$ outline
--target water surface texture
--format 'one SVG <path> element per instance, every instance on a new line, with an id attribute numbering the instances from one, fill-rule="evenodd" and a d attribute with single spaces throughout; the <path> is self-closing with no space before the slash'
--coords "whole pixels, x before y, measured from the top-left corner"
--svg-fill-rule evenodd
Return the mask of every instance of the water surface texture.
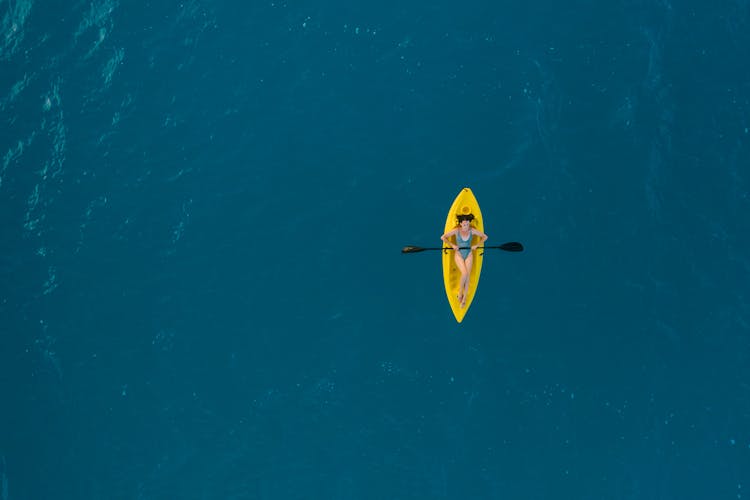
<path id="1" fill-rule="evenodd" d="M 89 499 L 741 499 L 750 494 L 750 2 L 693 0 L 382 2 L 0 0 L 0 500 Z M 450 202 L 467 185 L 481 204 L 490 245 L 521 240 L 525 253 L 487 252 L 476 298 L 462 325 L 456 324 L 445 297 L 438 252 L 401 255 L 403 245 L 437 246 Z"/>

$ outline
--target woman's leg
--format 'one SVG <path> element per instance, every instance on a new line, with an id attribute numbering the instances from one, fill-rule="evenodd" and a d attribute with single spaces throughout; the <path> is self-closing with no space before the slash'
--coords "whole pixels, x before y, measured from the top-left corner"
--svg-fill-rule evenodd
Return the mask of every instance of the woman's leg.
<path id="1" fill-rule="evenodd" d="M 470 253 L 464 261 L 466 272 L 465 278 L 462 282 L 463 286 L 463 290 L 462 294 L 463 298 L 461 305 L 465 307 L 465 303 L 468 293 L 470 277 L 473 261 L 473 253 Z"/>
<path id="2" fill-rule="evenodd" d="M 468 274 L 465 262 L 460 252 L 455 252 L 454 259 L 457 267 L 461 274 L 461 278 L 459 282 L 458 293 L 458 300 L 463 303 L 465 299 L 464 294 L 465 287 L 464 285 L 464 281 L 468 281 Z"/>

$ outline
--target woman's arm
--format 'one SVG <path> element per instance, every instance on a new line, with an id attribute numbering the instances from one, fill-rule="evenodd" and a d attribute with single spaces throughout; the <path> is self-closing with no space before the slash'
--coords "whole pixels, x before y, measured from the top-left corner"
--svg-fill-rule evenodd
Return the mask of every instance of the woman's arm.
<path id="1" fill-rule="evenodd" d="M 441 240 L 446 244 L 453 248 L 455 250 L 459 247 L 455 244 L 451 243 L 448 239 L 453 236 L 455 235 L 458 230 L 456 229 L 447 232 L 441 236 Z"/>
<path id="2" fill-rule="evenodd" d="M 481 246 L 483 246 L 486 241 L 487 241 L 488 237 L 486 234 L 476 229 L 472 229 L 472 233 L 480 238 L 480 242 L 477 244 L 472 246 L 472 250 L 474 250 Z"/>

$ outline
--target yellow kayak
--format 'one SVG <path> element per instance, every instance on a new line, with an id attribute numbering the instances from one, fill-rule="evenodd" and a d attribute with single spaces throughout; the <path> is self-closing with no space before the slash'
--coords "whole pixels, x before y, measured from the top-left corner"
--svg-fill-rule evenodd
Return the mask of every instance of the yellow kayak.
<path id="1" fill-rule="evenodd" d="M 455 263 L 454 256 L 454 250 L 442 251 L 443 273 L 445 288 L 450 305 L 457 322 L 461 323 L 474 298 L 478 284 L 483 260 L 484 250 L 474 250 L 473 263 L 470 275 L 469 288 L 464 307 L 461 307 L 460 302 L 457 297 L 461 274 Z M 457 228 L 457 216 L 473 214 L 474 218 L 470 226 L 484 233 L 483 219 L 478 202 L 469 188 L 463 188 L 455 199 L 448 213 L 444 233 Z M 477 243 L 479 238 L 475 235 L 472 239 L 472 245 Z M 455 242 L 455 237 L 450 238 Z"/>

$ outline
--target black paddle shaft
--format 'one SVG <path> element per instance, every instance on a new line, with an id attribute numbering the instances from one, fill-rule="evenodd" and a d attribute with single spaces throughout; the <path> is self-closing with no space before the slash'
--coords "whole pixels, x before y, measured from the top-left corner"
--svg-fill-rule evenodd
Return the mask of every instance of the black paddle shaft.
<path id="1" fill-rule="evenodd" d="M 498 249 L 510 252 L 520 252 L 524 250 L 524 248 L 522 244 L 518 242 L 509 242 L 498 246 L 489 246 L 479 247 L 476 249 Z M 402 249 L 402 253 L 415 253 L 432 250 L 453 250 L 453 247 L 427 247 L 407 246 Z M 469 249 L 472 247 L 459 247 L 459 250 L 464 249 Z"/>

